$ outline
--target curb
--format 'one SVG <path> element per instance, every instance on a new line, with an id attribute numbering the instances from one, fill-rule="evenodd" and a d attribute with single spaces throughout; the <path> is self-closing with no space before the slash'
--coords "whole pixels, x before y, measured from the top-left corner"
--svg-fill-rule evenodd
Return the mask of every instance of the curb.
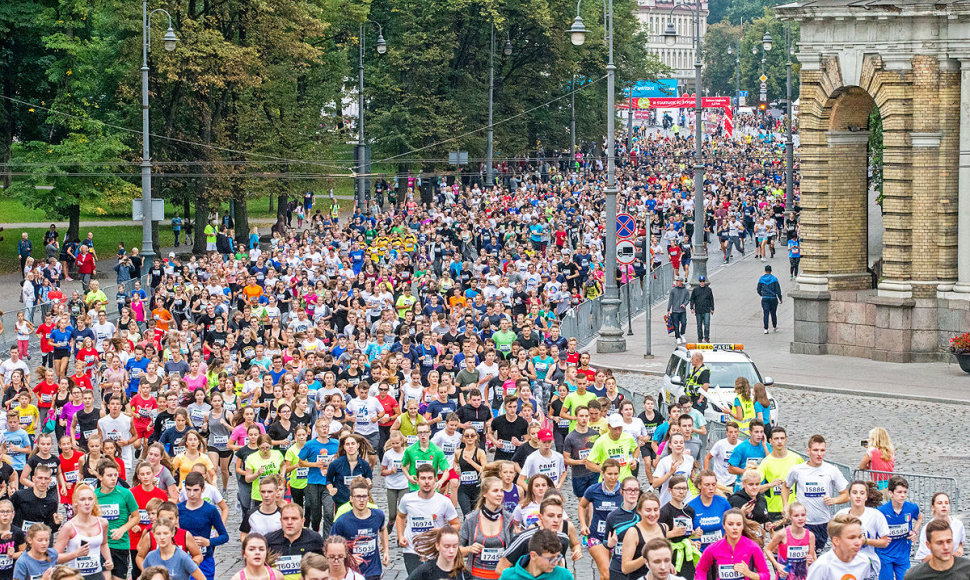
<path id="1" fill-rule="evenodd" d="M 850 395 L 876 398 L 926 402 L 940 404 L 970 406 L 970 400 L 954 400 L 922 395 L 853 390 L 839 387 L 824 386 L 782 382 L 775 382 L 772 388 L 778 388 L 802 391 L 819 392 L 831 394 Z M 633 369 L 626 367 L 614 367 L 613 371 L 624 373 L 660 377 L 664 376 L 664 372 Z"/>

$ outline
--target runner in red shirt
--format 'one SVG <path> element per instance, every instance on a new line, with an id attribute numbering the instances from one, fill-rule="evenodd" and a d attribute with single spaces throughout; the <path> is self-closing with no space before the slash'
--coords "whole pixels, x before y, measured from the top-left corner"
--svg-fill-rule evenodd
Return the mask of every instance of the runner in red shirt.
<path id="1" fill-rule="evenodd" d="M 668 255 L 675 275 L 679 274 L 680 268 L 680 260 L 682 253 L 682 249 L 679 244 L 675 243 L 667 247 Z"/>
<path id="2" fill-rule="evenodd" d="M 89 337 L 84 340 L 83 347 L 77 351 L 75 366 L 77 368 L 82 367 L 84 375 L 88 377 L 89 382 L 100 363 L 100 353 L 94 347 L 93 342 Z"/>
<path id="3" fill-rule="evenodd" d="M 75 450 L 72 439 L 70 435 L 66 435 L 60 438 L 59 447 L 64 451 L 59 455 L 60 467 L 60 472 L 63 476 L 64 485 L 59 487 L 60 503 L 65 505 L 71 518 L 73 515 L 73 504 L 72 500 L 74 490 L 79 478 L 78 462 L 83 454 Z"/>
<path id="4" fill-rule="evenodd" d="M 41 424 L 46 422 L 48 413 L 53 405 L 54 398 L 58 390 L 58 386 L 53 368 L 46 368 L 44 375 L 44 379 L 33 388 L 33 392 L 37 395 L 38 403 L 37 405 Z"/>
<path id="5" fill-rule="evenodd" d="M 84 373 L 84 369 L 79 365 L 75 365 L 75 374 L 69 377 L 73 382 L 77 386 L 87 390 L 93 390 L 93 385 L 90 377 Z"/>
<path id="6" fill-rule="evenodd" d="M 138 392 L 130 399 L 130 408 L 133 413 L 133 421 L 137 435 L 146 441 L 150 440 L 154 432 L 153 423 L 154 416 L 159 407 L 157 400 L 151 396 L 149 384 L 145 381 L 139 381 Z"/>
<path id="7" fill-rule="evenodd" d="M 52 313 L 45 314 L 44 323 L 38 326 L 34 333 L 39 337 L 40 343 L 40 347 L 42 355 L 42 364 L 49 368 L 53 367 L 53 346 L 50 341 L 50 332 L 56 327 Z"/>
<path id="8" fill-rule="evenodd" d="M 139 484 L 131 487 L 131 492 L 139 508 L 140 523 L 133 527 L 129 533 L 130 541 L 130 550 L 137 551 L 143 533 L 147 531 L 151 524 L 147 508 L 148 502 L 155 498 L 164 502 L 169 499 L 166 491 L 156 486 L 152 467 L 146 460 L 136 466 L 136 478 Z"/>

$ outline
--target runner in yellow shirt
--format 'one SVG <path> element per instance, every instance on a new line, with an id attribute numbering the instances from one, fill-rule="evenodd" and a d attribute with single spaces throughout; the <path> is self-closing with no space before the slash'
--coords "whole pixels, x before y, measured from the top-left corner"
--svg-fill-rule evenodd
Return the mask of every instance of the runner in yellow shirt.
<path id="1" fill-rule="evenodd" d="M 638 463 L 640 456 L 639 446 L 632 436 L 623 432 L 623 418 L 617 414 L 609 416 L 608 422 L 609 428 L 608 433 L 597 438 L 586 460 L 586 467 L 592 471 L 601 472 L 600 466 L 606 459 L 615 459 L 620 465 L 619 481 L 632 475 L 632 467 Z"/>
<path id="2" fill-rule="evenodd" d="M 770 521 L 782 520 L 782 485 L 792 467 L 803 462 L 803 458 L 786 449 L 787 439 L 787 433 L 783 427 L 775 427 L 771 432 L 770 443 L 772 450 L 758 465 L 757 470 L 763 479 L 763 484 L 767 484 L 768 488 L 765 492 L 767 503 L 767 509 Z M 795 501 L 795 490 L 792 489 L 787 500 L 789 504 Z"/>

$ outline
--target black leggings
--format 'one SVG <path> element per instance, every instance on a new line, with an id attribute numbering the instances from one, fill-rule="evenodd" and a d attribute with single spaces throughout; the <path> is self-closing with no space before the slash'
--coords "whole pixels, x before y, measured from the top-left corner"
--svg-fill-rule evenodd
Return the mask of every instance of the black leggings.
<path id="1" fill-rule="evenodd" d="M 762 299 L 761 303 L 763 311 L 763 325 L 765 330 L 768 330 L 769 326 L 769 319 L 770 317 L 773 328 L 777 328 L 777 308 L 780 301 L 776 298 L 769 298 L 767 299 Z"/>
<path id="2" fill-rule="evenodd" d="M 305 489 L 299 489 L 290 487 L 292 502 L 302 507 L 304 506 Z"/>
<path id="3" fill-rule="evenodd" d="M 799 273 L 799 267 L 800 257 L 789 257 L 790 265 L 790 275 L 793 277 L 797 277 Z"/>

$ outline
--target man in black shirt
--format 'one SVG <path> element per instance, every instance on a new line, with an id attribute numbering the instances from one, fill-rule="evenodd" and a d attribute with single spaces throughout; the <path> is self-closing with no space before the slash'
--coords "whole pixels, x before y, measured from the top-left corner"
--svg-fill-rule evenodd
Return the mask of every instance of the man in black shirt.
<path id="1" fill-rule="evenodd" d="M 479 390 L 475 389 L 470 391 L 467 397 L 468 403 L 458 409 L 457 414 L 460 422 L 459 426 L 462 430 L 470 428 L 481 434 L 485 433 L 492 419 L 492 414 L 489 408 L 482 404 L 482 395 Z M 479 437 L 479 446 L 484 449 L 485 443 L 483 437 Z"/>
<path id="2" fill-rule="evenodd" d="M 494 461 L 507 460 L 512 458 L 517 447 L 522 445 L 528 432 L 528 422 L 517 415 L 518 400 L 516 396 L 510 395 L 505 398 L 504 403 L 506 414 L 492 419 L 489 436 L 496 448 Z"/>
<path id="3" fill-rule="evenodd" d="M 312 530 L 304 527 L 303 508 L 294 503 L 288 503 L 280 509 L 280 529 L 269 533 L 266 537 L 266 542 L 270 550 L 281 555 L 276 561 L 276 569 L 282 573 L 284 580 L 300 579 L 300 564 L 304 554 L 310 553 L 323 554 L 323 536 Z"/>
<path id="4" fill-rule="evenodd" d="M 52 474 L 50 467 L 39 464 L 32 474 L 33 480 L 33 487 L 24 487 L 13 494 L 11 498 L 14 508 L 14 515 L 13 526 L 21 528 L 26 532 L 33 523 L 43 523 L 49 526 L 55 533 L 64 518 L 57 512 L 59 501 L 57 494 L 49 494 L 50 485 Z"/>

